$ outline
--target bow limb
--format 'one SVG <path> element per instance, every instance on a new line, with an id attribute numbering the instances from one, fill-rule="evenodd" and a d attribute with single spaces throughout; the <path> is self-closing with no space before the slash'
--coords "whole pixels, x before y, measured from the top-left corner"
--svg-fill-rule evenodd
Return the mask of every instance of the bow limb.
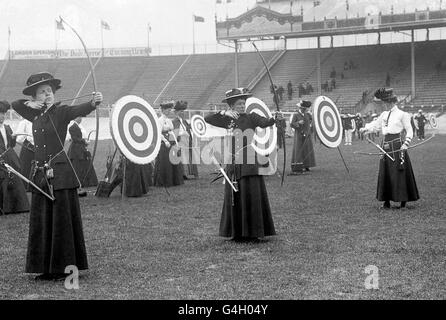
<path id="1" fill-rule="evenodd" d="M 435 137 L 435 134 L 432 134 L 429 138 L 417 144 L 409 146 L 406 150 L 408 150 L 413 149 L 422 145 L 426 143 Z M 367 155 L 373 156 L 382 155 L 386 155 L 382 152 L 374 152 L 376 153 L 371 152 L 359 151 L 355 151 L 354 154 Z M 398 152 L 403 151 L 403 149 L 399 149 L 391 152 L 389 153 L 394 153 Z"/>
<path id="2" fill-rule="evenodd" d="M 92 77 L 94 92 L 97 92 L 97 83 L 93 64 L 86 45 L 81 37 L 75 29 L 60 16 L 60 21 L 67 25 L 75 34 L 77 36 L 81 43 L 83 47 L 89 63 L 91 76 Z M 96 154 L 97 148 L 98 139 L 99 131 L 99 112 L 97 108 L 97 106 L 95 111 L 96 123 L 96 130 L 95 141 L 93 149 L 93 153 L 92 153 L 90 165 L 85 175 L 84 180 L 93 166 L 93 162 Z"/>
<path id="3" fill-rule="evenodd" d="M 271 84 L 271 89 L 273 92 L 274 97 L 273 99 L 276 106 L 277 112 L 280 112 L 280 109 L 278 101 L 278 97 L 275 88 L 271 73 L 265 60 L 263 56 L 260 52 L 255 43 L 251 42 L 262 61 L 266 70 L 269 79 Z M 284 160 L 282 174 L 281 186 L 283 186 L 285 176 L 286 162 L 286 148 L 285 133 L 285 129 L 280 125 L 281 126 L 276 126 L 278 127 L 278 131 L 280 131 L 283 144 L 284 156 Z"/>

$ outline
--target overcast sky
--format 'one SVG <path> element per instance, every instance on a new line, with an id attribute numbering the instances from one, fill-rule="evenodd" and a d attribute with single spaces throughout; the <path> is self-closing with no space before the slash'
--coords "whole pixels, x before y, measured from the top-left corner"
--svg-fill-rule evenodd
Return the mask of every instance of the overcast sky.
<path id="1" fill-rule="evenodd" d="M 225 16 L 226 12 L 245 11 L 247 6 L 253 7 L 255 0 L 238 0 L 229 5 L 216 5 L 216 0 L 0 0 L 0 60 L 4 57 L 8 48 L 8 26 L 11 28 L 11 50 L 30 49 L 54 49 L 56 45 L 56 37 L 58 37 L 58 48 L 64 49 L 71 48 L 81 48 L 79 42 L 69 30 L 56 33 L 55 26 L 55 20 L 60 15 L 76 28 L 89 48 L 101 48 L 101 34 L 100 23 L 101 19 L 107 22 L 111 27 L 110 31 L 104 31 L 104 47 L 147 47 L 147 24 L 151 24 L 150 42 L 152 46 L 163 44 L 192 44 L 192 14 L 205 17 L 205 23 L 195 23 L 196 43 L 215 43 L 215 11 L 221 17 Z"/>

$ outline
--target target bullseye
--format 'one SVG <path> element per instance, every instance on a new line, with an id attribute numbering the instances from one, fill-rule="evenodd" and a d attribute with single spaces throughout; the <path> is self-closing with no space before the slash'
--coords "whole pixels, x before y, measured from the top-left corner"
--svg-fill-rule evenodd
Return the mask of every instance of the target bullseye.
<path id="1" fill-rule="evenodd" d="M 191 119 L 191 126 L 193 133 L 197 136 L 201 138 L 205 136 L 206 134 L 207 129 L 206 127 L 206 123 L 204 119 L 201 115 L 193 115 Z"/>
<path id="2" fill-rule="evenodd" d="M 117 101 L 112 110 L 110 118 L 110 126 L 113 140 L 118 148 L 125 157 L 130 161 L 137 164 L 147 164 L 155 160 L 160 148 L 161 142 L 161 129 L 158 123 L 158 118 L 154 109 L 143 99 L 133 95 L 129 95 L 121 98 Z"/>
<path id="3" fill-rule="evenodd" d="M 277 128 L 275 124 L 274 126 L 265 128 L 257 128 L 254 135 L 251 145 L 257 154 L 265 156 L 272 154 L 271 153 L 275 150 L 277 142 Z M 255 113 L 266 118 L 272 118 L 272 114 L 270 110 L 263 101 L 255 97 L 251 97 L 246 100 L 245 109 L 245 113 Z"/>
<path id="4" fill-rule="evenodd" d="M 321 96 L 315 99 L 313 112 L 314 118 L 314 123 L 317 134 L 322 143 L 326 146 L 330 148 L 337 148 L 342 141 L 342 124 L 340 114 L 336 106 L 331 99 L 327 97 Z"/>

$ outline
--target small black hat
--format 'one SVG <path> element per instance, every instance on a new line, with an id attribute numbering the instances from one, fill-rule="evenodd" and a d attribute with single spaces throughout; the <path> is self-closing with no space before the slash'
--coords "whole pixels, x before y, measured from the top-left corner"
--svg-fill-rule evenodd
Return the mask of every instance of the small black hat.
<path id="1" fill-rule="evenodd" d="M 174 110 L 179 111 L 186 110 L 188 105 L 188 102 L 186 101 L 180 100 L 182 101 L 178 101 L 175 103 Z"/>
<path id="2" fill-rule="evenodd" d="M 310 108 L 312 104 L 310 101 L 302 100 L 296 104 L 296 106 L 306 108 Z"/>
<path id="3" fill-rule="evenodd" d="M 50 73 L 46 72 L 39 72 L 41 73 L 34 74 L 29 77 L 26 83 L 27 87 L 23 90 L 23 94 L 26 95 L 30 96 L 34 95 L 36 88 L 40 85 L 45 84 L 49 84 L 54 88 L 54 92 L 61 88 L 61 80 L 57 79 L 54 78 Z"/>
<path id="4" fill-rule="evenodd" d="M 173 101 L 164 101 L 161 103 L 160 104 L 161 109 L 170 109 L 174 107 L 175 103 L 175 101 L 171 100 Z"/>
<path id="5" fill-rule="evenodd" d="M 5 101 L 0 101 L 0 113 L 5 113 L 10 109 L 10 105 L 9 102 Z"/>
<path id="6" fill-rule="evenodd" d="M 376 101 L 391 102 L 397 102 L 398 100 L 397 96 L 393 94 L 393 88 L 380 88 L 374 92 L 374 100 Z"/>
<path id="7" fill-rule="evenodd" d="M 252 96 L 252 93 L 246 88 L 234 88 L 230 90 L 228 90 L 225 94 L 226 98 L 221 101 L 227 104 L 228 100 L 241 97 L 248 97 Z"/>

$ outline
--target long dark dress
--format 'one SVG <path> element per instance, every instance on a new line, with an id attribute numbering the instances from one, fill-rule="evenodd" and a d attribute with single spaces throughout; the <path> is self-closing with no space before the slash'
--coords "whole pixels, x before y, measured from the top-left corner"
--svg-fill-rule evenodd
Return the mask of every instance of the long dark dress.
<path id="1" fill-rule="evenodd" d="M 184 184 L 184 170 L 182 165 L 180 161 L 180 157 L 176 156 L 178 159 L 178 163 L 173 164 L 171 161 L 169 156 L 170 152 L 178 152 L 178 148 L 174 148 L 175 143 L 174 141 L 170 141 L 171 146 L 168 148 L 164 142 L 161 142 L 160 150 L 155 162 L 154 185 L 158 187 L 168 187 L 180 185 Z M 168 138 L 167 132 L 164 132 L 165 137 Z"/>
<path id="2" fill-rule="evenodd" d="M 181 161 L 184 166 L 183 170 L 186 176 L 193 176 L 197 179 L 199 175 L 198 172 L 198 168 L 196 163 L 194 163 L 196 151 L 196 147 L 193 142 L 192 129 L 190 125 L 187 121 L 182 119 L 182 124 L 179 118 L 177 118 L 172 121 L 174 126 L 174 129 L 177 135 L 180 147 L 180 151 Z M 178 134 L 180 130 L 180 126 L 184 126 L 181 129 L 187 132 L 187 135 L 181 136 Z"/>
<path id="3" fill-rule="evenodd" d="M 311 115 L 308 113 L 303 114 L 298 112 L 293 115 L 290 125 L 294 130 L 294 140 L 292 157 L 291 164 L 291 168 L 293 172 L 302 172 L 304 169 L 314 167 L 316 166 L 314 150 L 313 143 L 311 137 Z M 303 124 L 299 124 L 299 121 L 303 121 Z"/>
<path id="4" fill-rule="evenodd" d="M 240 154 L 247 161 L 240 159 L 233 159 L 232 163 L 228 164 L 225 169 L 231 181 L 235 181 L 238 188 L 238 192 L 234 192 L 229 183 L 225 182 L 225 187 L 224 200 L 219 231 L 220 236 L 225 237 L 230 237 L 234 239 L 251 238 L 260 238 L 276 234 L 273 221 L 266 188 L 263 177 L 259 175 L 259 163 L 258 159 L 252 164 L 246 156 L 246 151 L 244 155 Z M 254 132 L 256 127 L 264 128 L 274 125 L 274 119 L 268 119 L 260 116 L 254 113 L 250 114 L 242 114 L 236 121 L 227 116 L 218 113 L 209 115 L 205 118 L 206 122 L 218 127 L 240 129 L 233 131 L 232 146 L 232 153 L 235 154 L 235 148 L 241 147 L 247 150 L 247 146 L 251 144 L 252 140 L 241 137 L 248 128 Z M 242 140 L 241 145 L 237 146 Z"/>
<path id="5" fill-rule="evenodd" d="M 33 182 L 45 191 L 51 194 L 50 185 L 54 192 L 55 201 L 52 201 L 33 188 L 30 218 L 29 235 L 26 268 L 26 273 L 64 273 L 66 267 L 72 265 L 76 266 L 80 270 L 88 269 L 87 257 L 83 233 L 81 215 L 77 190 L 79 186 L 72 169 L 69 164 L 67 156 L 64 152 L 60 141 L 65 141 L 68 124 L 77 117 L 87 115 L 95 109 L 89 102 L 77 106 L 53 105 L 45 112 L 27 107 L 24 103 L 27 100 L 19 100 L 12 103 L 12 108 L 23 117 L 33 123 L 33 134 L 36 152 L 32 178 Z M 48 165 L 53 169 L 54 177 L 47 182 L 44 169 L 44 165 Z"/>
<path id="6" fill-rule="evenodd" d="M 124 163 L 125 165 L 125 196 L 130 197 L 140 197 L 148 193 L 149 187 L 153 185 L 152 174 L 152 164 L 139 165 L 131 162 L 123 157 L 121 157 L 119 164 L 111 183 L 111 192 L 119 185 L 121 185 L 121 193 L 122 191 L 122 183 L 124 175 Z"/>
<path id="7" fill-rule="evenodd" d="M 82 136 L 82 132 L 77 123 L 73 123 L 69 128 L 70 133 L 72 141 L 68 150 L 68 155 L 79 178 L 83 187 L 92 187 L 98 185 L 98 181 L 94 166 L 90 167 L 91 161 L 91 156 L 90 152 L 86 149 L 87 144 L 85 140 Z"/>
<path id="8" fill-rule="evenodd" d="M 4 168 L 0 164 L 0 213 L 8 214 L 25 212 L 29 211 L 29 202 L 26 193 L 25 186 L 20 178 L 15 175 L 7 173 Z M 8 164 L 17 171 L 21 173 L 20 161 L 17 155 L 13 149 L 15 145 L 15 140 L 12 136 L 12 129 L 7 125 L 5 125 L 6 136 L 7 140 L 7 148 L 5 142 L 1 134 L 0 135 L 0 160 L 4 160 Z"/>
<path id="9" fill-rule="evenodd" d="M 383 149 L 391 155 L 395 160 L 394 162 L 386 156 L 384 156 L 380 159 L 377 189 L 377 199 L 380 201 L 385 201 L 404 202 L 417 201 L 419 198 L 419 194 L 409 155 L 407 151 L 399 152 L 393 152 L 401 149 L 402 141 L 399 134 L 386 134 L 384 140 Z M 404 162 L 401 166 L 401 157 L 403 153 Z"/>

